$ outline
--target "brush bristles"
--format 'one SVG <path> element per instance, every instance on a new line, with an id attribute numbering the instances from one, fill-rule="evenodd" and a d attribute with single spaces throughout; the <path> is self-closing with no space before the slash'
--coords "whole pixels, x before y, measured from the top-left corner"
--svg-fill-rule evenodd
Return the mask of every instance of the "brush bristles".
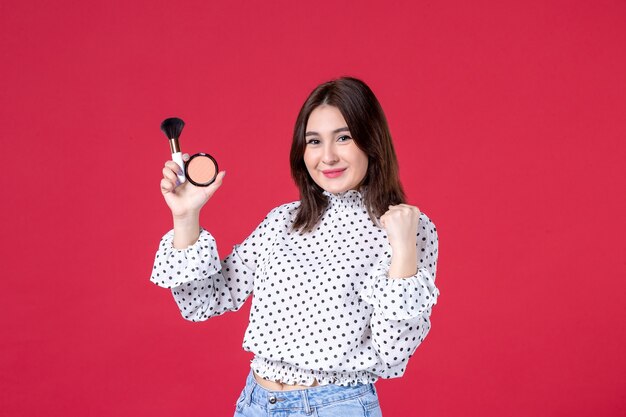
<path id="1" fill-rule="evenodd" d="M 178 139 L 182 131 L 185 124 L 183 120 L 179 118 L 169 118 L 164 120 L 161 124 L 161 129 L 166 135 L 170 139 Z"/>

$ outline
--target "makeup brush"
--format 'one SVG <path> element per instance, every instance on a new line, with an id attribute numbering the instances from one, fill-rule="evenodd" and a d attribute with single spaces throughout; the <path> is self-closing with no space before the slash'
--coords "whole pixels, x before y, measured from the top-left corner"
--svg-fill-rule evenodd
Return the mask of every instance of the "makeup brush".
<path id="1" fill-rule="evenodd" d="M 165 119 L 161 124 L 161 129 L 168 138 L 172 155 L 172 160 L 178 164 L 182 172 L 184 172 L 184 165 L 178 140 L 185 124 L 183 120 L 179 118 L 174 117 Z M 179 182 L 181 183 L 185 182 L 185 175 L 183 173 L 178 175 Z"/>

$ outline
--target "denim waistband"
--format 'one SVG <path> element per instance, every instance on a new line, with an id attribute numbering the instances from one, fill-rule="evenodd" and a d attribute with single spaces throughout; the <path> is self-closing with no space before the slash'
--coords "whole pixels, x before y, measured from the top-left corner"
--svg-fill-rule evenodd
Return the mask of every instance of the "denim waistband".
<path id="1" fill-rule="evenodd" d="M 361 384 L 354 386 L 341 386 L 332 384 L 296 390 L 280 391 L 268 390 L 257 383 L 254 377 L 253 370 L 251 369 L 246 380 L 246 385 L 244 389 L 245 395 L 244 401 L 249 405 L 253 402 L 266 409 L 301 409 L 307 413 L 311 413 L 313 407 L 331 404 L 336 402 L 358 397 L 371 393 L 377 394 L 373 383 Z"/>

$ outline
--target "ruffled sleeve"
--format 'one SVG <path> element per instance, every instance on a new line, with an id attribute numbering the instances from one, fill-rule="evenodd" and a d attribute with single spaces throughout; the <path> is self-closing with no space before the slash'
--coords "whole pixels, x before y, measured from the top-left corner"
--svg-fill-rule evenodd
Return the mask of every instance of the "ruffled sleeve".
<path id="1" fill-rule="evenodd" d="M 419 316 L 436 304 L 439 291 L 435 286 L 433 274 L 425 267 L 420 267 L 415 275 L 407 278 L 399 279 L 392 279 L 388 278 L 391 257 L 381 261 L 373 273 L 374 278 L 373 283 L 364 286 L 360 294 L 362 299 L 373 306 L 385 319 L 404 320 Z"/>
<path id="2" fill-rule="evenodd" d="M 184 249 L 175 249 L 172 244 L 174 231 L 170 231 L 163 236 L 156 254 L 150 281 L 161 287 L 170 289 L 183 317 L 191 321 L 202 321 L 229 311 L 238 311 L 254 289 L 254 278 L 257 265 L 268 244 L 273 238 L 271 221 L 276 210 L 272 210 L 253 232 L 241 244 L 235 245 L 232 252 L 224 260 L 220 261 L 215 241 L 209 232 L 202 228 L 197 242 Z"/>
<path id="3" fill-rule="evenodd" d="M 435 225 L 425 214 L 421 212 L 417 235 L 418 269 L 416 274 L 407 278 L 389 278 L 389 271 L 391 263 L 391 254 L 380 262 L 372 271 L 368 280 L 359 293 L 361 299 L 373 307 L 370 323 L 373 344 L 379 356 L 379 364 L 375 372 L 382 378 L 392 378 L 401 376 L 405 371 L 408 360 L 430 331 L 430 317 L 433 307 L 437 302 L 439 291 L 435 285 L 438 251 L 438 237 Z"/>
<path id="4" fill-rule="evenodd" d="M 207 230 L 201 229 L 199 237 L 197 241 L 185 249 L 177 249 L 173 247 L 173 229 L 166 233 L 160 241 L 159 248 L 156 254 L 150 281 L 159 286 L 165 288 L 172 288 L 202 277 L 208 277 L 220 271 L 221 267 L 219 256 L 213 236 Z"/>

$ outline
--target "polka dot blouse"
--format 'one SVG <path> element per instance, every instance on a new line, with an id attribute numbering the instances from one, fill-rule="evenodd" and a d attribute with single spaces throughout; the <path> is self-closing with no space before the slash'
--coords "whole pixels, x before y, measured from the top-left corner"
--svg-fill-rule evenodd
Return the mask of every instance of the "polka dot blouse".
<path id="1" fill-rule="evenodd" d="M 439 294 L 435 285 L 438 239 L 435 224 L 421 212 L 417 233 L 418 271 L 414 276 L 398 279 L 388 277 L 391 258 L 391 248 L 384 230 L 374 224 L 367 214 L 361 195 L 357 190 L 339 194 L 325 193 L 330 203 L 316 230 L 305 234 L 290 231 L 300 202 L 292 202 L 273 209 L 245 241 L 235 246 L 231 254 L 221 261 L 213 237 L 203 228 L 197 242 L 185 249 L 176 249 L 172 247 L 173 231 L 168 232 L 162 239 L 155 258 L 151 281 L 164 288 L 170 288 L 184 319 L 202 321 L 229 311 L 238 311 L 249 296 L 253 295 L 248 327 L 243 340 L 243 349 L 255 354 L 250 366 L 263 378 L 288 384 L 312 385 L 315 379 L 321 384 L 354 385 L 360 383 L 373 383 L 379 378 L 402 377 L 410 358 L 430 330 L 430 314 Z"/>

